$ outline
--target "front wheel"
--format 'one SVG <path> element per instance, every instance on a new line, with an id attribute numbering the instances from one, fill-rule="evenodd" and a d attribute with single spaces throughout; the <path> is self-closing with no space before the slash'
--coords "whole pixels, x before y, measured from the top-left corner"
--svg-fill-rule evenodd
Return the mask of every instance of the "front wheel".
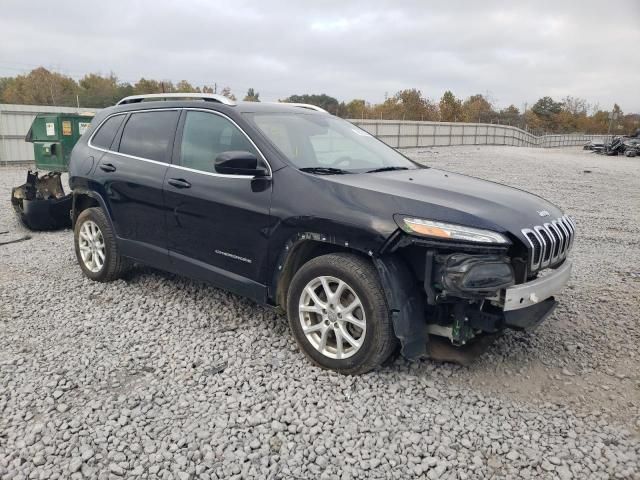
<path id="1" fill-rule="evenodd" d="M 346 374 L 360 374 L 370 371 L 384 362 L 396 347 L 396 340 L 384 294 L 375 269 L 368 260 L 353 254 L 337 253 L 314 258 L 300 268 L 293 278 L 288 293 L 287 308 L 290 327 L 298 344 L 305 354 L 317 365 Z"/>
<path id="2" fill-rule="evenodd" d="M 129 261 L 120 255 L 115 236 L 104 213 L 100 208 L 94 207 L 82 211 L 78 217 L 74 230 L 74 239 L 76 256 L 83 273 L 93 281 L 108 282 L 121 277 L 129 265 Z"/>

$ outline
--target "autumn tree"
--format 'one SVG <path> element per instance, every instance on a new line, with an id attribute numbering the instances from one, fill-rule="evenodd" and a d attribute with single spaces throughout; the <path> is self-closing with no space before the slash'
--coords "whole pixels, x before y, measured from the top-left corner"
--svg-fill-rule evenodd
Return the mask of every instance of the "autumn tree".
<path id="1" fill-rule="evenodd" d="M 318 106 L 326 110 L 331 113 L 336 113 L 339 106 L 339 102 L 337 99 L 326 94 L 304 94 L 302 95 L 292 95 L 284 99 L 280 100 L 280 102 L 291 103 L 305 103 Z"/>
<path id="2" fill-rule="evenodd" d="M 3 93 L 5 90 L 14 79 L 10 77 L 0 77 L 0 100 L 2 99 L 3 95 Z"/>
<path id="3" fill-rule="evenodd" d="M 235 95 L 232 93 L 230 87 L 227 86 L 222 89 L 221 94 L 222 95 L 228 98 L 233 101 L 237 100 L 236 99 Z"/>
<path id="4" fill-rule="evenodd" d="M 462 116 L 462 102 L 458 99 L 455 96 L 451 91 L 446 91 L 443 95 L 439 103 L 440 120 L 446 122 L 459 121 Z"/>
<path id="5" fill-rule="evenodd" d="M 155 80 L 145 79 L 143 76 L 138 82 L 134 84 L 133 88 L 134 90 L 134 94 L 139 95 L 143 94 L 164 93 L 159 82 Z"/>
<path id="6" fill-rule="evenodd" d="M 481 94 L 477 94 L 469 97 L 462 104 L 462 119 L 466 122 L 476 122 L 480 123 L 484 122 L 488 122 L 494 118 L 496 113 L 493 108 L 492 104 Z"/>
<path id="7" fill-rule="evenodd" d="M 519 109 L 512 104 L 505 108 L 500 110 L 498 113 L 498 117 L 499 123 L 503 124 L 512 125 L 516 125 L 520 123 L 521 117 Z"/>
<path id="8" fill-rule="evenodd" d="M 372 115 L 377 118 L 396 120 L 422 120 L 426 121 L 431 120 L 436 120 L 438 116 L 438 110 L 436 105 L 431 101 L 425 98 L 420 90 L 416 89 L 405 89 L 388 98 L 381 104 L 374 106 L 372 110 Z"/>
<path id="9" fill-rule="evenodd" d="M 497 121 L 503 124 L 526 126 L 535 133 L 554 132 L 604 134 L 631 134 L 640 128 L 640 114 L 625 114 L 617 103 L 610 110 L 602 110 L 598 103 L 590 104 L 584 99 L 567 95 L 559 102 L 548 96 L 540 98 L 529 110 L 522 113 L 513 104 L 496 112 L 489 99 L 482 95 L 473 95 L 461 102 L 450 90 L 445 92 L 438 105 L 424 97 L 420 89 L 404 89 L 391 96 L 385 94 L 385 100 L 381 103 L 372 105 L 361 99 L 340 102 L 335 98 L 325 94 L 313 94 L 293 95 L 281 101 L 318 105 L 333 114 L 348 118 L 379 118 L 391 120 L 458 121 L 478 122 Z M 118 81 L 115 74 L 102 75 L 97 73 L 85 74 L 77 83 L 73 78 L 39 67 L 26 74 L 13 77 L 0 78 L 0 103 L 76 106 L 77 98 L 81 106 L 100 108 L 112 105 L 120 99 L 133 94 L 162 93 L 176 92 L 183 93 L 199 92 L 214 93 L 214 88 L 208 84 L 198 88 L 183 79 L 174 85 L 171 80 L 156 80 L 143 77 L 133 84 Z M 259 101 L 259 93 L 251 87 L 244 98 L 248 101 Z M 236 99 L 228 86 L 220 93 L 232 99 Z"/>
<path id="10" fill-rule="evenodd" d="M 175 86 L 174 91 L 177 93 L 200 93 L 200 89 L 193 86 L 186 80 L 180 80 Z"/>
<path id="11" fill-rule="evenodd" d="M 32 70 L 28 75 L 20 75 L 5 83 L 2 94 L 2 103 L 9 103 L 26 104 L 37 105 L 50 105 L 75 106 L 78 92 L 78 84 L 70 77 L 62 75 L 58 73 L 52 72 L 42 67 Z"/>
<path id="12" fill-rule="evenodd" d="M 260 102 L 259 96 L 259 92 L 255 92 L 253 88 L 249 88 L 246 95 L 243 100 L 245 101 L 252 102 Z"/>

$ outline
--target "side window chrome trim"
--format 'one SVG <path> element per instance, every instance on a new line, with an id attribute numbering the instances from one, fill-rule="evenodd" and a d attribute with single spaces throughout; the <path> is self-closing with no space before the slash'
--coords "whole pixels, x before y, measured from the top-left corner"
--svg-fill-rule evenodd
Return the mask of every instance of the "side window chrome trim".
<path id="1" fill-rule="evenodd" d="M 272 168 L 264 155 L 245 131 L 232 119 L 223 113 L 208 109 L 190 108 L 163 108 L 159 109 L 133 110 L 125 112 L 118 112 L 108 116 L 97 126 L 88 141 L 88 146 L 93 149 L 107 153 L 110 153 L 119 156 L 166 166 L 210 176 L 226 178 L 245 179 L 252 180 L 256 177 L 251 176 L 223 174 L 198 170 L 171 163 L 163 162 L 122 153 L 112 150 L 106 149 L 93 145 L 92 140 L 105 122 L 109 119 L 118 115 L 124 115 L 136 113 L 140 113 L 160 111 L 200 111 L 220 116 L 231 122 L 249 141 L 259 154 L 261 158 L 267 166 L 269 171 L 269 176 L 260 178 L 271 178 L 273 174 Z"/>

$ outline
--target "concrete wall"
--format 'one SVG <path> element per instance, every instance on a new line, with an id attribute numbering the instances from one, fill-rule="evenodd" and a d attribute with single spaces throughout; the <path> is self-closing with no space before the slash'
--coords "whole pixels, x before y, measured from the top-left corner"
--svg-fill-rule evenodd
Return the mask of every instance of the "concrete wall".
<path id="1" fill-rule="evenodd" d="M 488 124 L 376 120 L 362 120 L 355 119 L 349 120 L 394 148 L 406 148 L 460 145 L 504 145 L 538 147 L 550 147 L 582 145 L 591 139 L 608 139 L 603 135 L 588 135 L 576 134 L 536 136 L 515 127 Z M 15 163 L 34 163 L 33 146 L 23 140 L 37 113 L 49 113 L 54 112 L 69 113 L 96 112 L 96 109 L 79 109 L 66 107 L 0 104 L 0 165 Z"/>
<path id="2" fill-rule="evenodd" d="M 23 141 L 35 117 L 39 113 L 71 113 L 96 112 L 96 109 L 81 109 L 65 107 L 51 106 L 0 104 L 0 165 L 6 165 L 12 163 L 34 163 L 33 144 Z"/>
<path id="3" fill-rule="evenodd" d="M 611 137 L 603 135 L 594 135 L 572 134 L 536 136 L 518 128 L 504 125 L 465 123 L 376 120 L 364 120 L 352 119 L 351 122 L 370 133 L 394 148 L 408 148 L 442 146 L 471 145 L 503 145 L 537 147 L 579 146 L 591 140 L 603 140 Z"/>

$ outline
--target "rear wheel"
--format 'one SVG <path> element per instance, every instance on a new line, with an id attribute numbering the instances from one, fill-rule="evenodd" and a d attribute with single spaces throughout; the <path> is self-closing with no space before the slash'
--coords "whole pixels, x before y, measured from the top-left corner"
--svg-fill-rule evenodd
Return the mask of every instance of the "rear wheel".
<path id="1" fill-rule="evenodd" d="M 353 254 L 340 253 L 320 256 L 303 265 L 293 278 L 288 295 L 287 307 L 290 326 L 296 341 L 306 355 L 317 365 L 346 374 L 359 374 L 367 372 L 383 363 L 395 349 L 396 342 L 384 294 L 375 269 L 369 261 Z"/>
<path id="2" fill-rule="evenodd" d="M 120 278 L 129 266 L 129 261 L 120 255 L 114 233 L 102 209 L 93 206 L 81 212 L 75 224 L 74 235 L 75 251 L 78 262 L 84 274 L 93 281 L 107 282 Z"/>

